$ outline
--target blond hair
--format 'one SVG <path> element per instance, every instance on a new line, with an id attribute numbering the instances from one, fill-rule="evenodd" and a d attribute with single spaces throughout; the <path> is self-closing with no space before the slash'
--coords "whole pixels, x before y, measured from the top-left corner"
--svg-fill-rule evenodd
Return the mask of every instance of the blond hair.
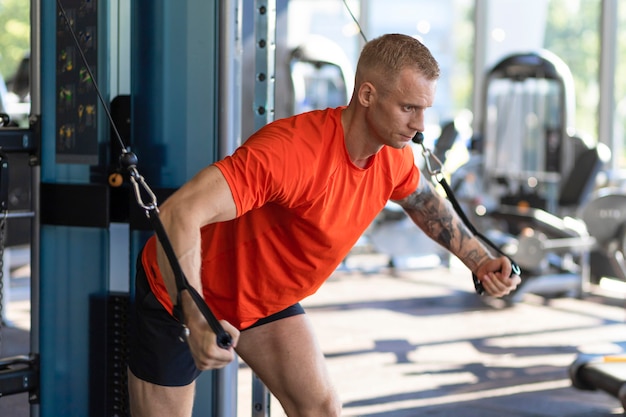
<path id="1" fill-rule="evenodd" d="M 358 61 L 356 72 L 356 81 L 358 85 L 365 81 L 370 81 L 382 87 L 378 81 L 389 80 L 394 80 L 403 69 L 412 68 L 418 71 L 429 80 L 435 80 L 439 78 L 440 72 L 439 64 L 425 45 L 415 38 L 407 35 L 399 34 L 386 34 L 372 40 L 365 44 Z"/>

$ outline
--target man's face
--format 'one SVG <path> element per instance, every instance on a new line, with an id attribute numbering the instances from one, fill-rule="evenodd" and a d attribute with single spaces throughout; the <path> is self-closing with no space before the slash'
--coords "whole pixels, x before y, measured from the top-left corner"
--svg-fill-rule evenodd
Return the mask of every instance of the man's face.
<path id="1" fill-rule="evenodd" d="M 399 148 L 406 146 L 417 132 L 424 130 L 424 113 L 427 108 L 431 107 L 434 100 L 436 88 L 436 80 L 428 80 L 416 70 L 407 68 L 402 70 L 394 85 L 383 86 L 384 92 L 379 88 L 369 107 L 368 116 L 368 123 L 373 137 L 383 145 Z M 393 84 L 393 79 L 388 81 Z"/>

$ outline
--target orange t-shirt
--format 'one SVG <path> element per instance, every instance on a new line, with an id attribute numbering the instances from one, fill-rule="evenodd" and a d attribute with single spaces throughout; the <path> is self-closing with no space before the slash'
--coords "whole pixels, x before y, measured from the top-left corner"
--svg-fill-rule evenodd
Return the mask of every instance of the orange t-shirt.
<path id="1" fill-rule="evenodd" d="M 230 156 L 216 163 L 229 185 L 237 208 L 237 219 L 202 227 L 202 270 L 203 296 L 218 319 L 225 319 L 239 329 L 244 329 L 260 319 L 283 310 L 315 292 L 343 260 L 361 235 L 389 200 L 404 198 L 416 189 L 419 177 L 411 148 L 407 146 L 401 150 L 385 147 L 373 157 L 366 168 L 360 169 L 352 163 L 345 147 L 340 108 L 314 111 L 276 121 L 260 129 Z M 155 243 L 153 237 L 144 249 L 143 262 L 153 291 L 162 304 L 171 312 L 172 306 L 156 264 Z"/>

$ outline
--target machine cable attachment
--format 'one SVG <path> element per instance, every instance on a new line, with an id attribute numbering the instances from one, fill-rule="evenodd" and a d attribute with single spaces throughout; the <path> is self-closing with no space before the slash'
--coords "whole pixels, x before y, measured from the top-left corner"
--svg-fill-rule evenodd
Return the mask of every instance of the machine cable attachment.
<path id="1" fill-rule="evenodd" d="M 477 230 L 467 217 L 461 206 L 456 198 L 452 189 L 446 180 L 443 174 L 443 163 L 423 144 L 424 136 L 422 132 L 417 132 L 412 141 L 421 146 L 423 155 L 425 160 L 426 168 L 430 176 L 441 185 L 453 207 L 467 228 L 477 237 L 500 254 L 508 258 L 511 263 L 512 271 L 512 275 L 521 275 L 521 268 L 514 262 L 512 258 L 505 253 L 489 239 Z M 480 295 L 485 295 L 485 290 L 481 282 L 473 272 L 472 274 L 473 281 L 476 293 Z M 430 161 L 437 163 L 438 167 L 434 170 Z"/>
<path id="2" fill-rule="evenodd" d="M 183 334 L 188 334 L 188 330 L 185 325 L 181 301 L 181 292 L 186 289 L 216 335 L 218 347 L 226 349 L 232 346 L 232 337 L 224 329 L 202 297 L 189 283 L 182 270 L 158 213 L 157 198 L 137 169 L 138 157 L 127 149 L 122 139 L 89 65 L 70 21 L 62 5 L 60 0 L 56 0 L 59 10 L 73 39 L 85 68 L 89 74 L 91 82 L 103 107 L 109 122 L 121 147 L 122 151 L 119 160 L 121 167 L 129 172 L 135 195 L 138 205 L 145 210 L 147 216 L 165 252 L 175 277 L 178 295 L 176 304 L 174 308 L 174 315 L 181 323 L 183 327 Z M 150 201 L 144 201 L 144 194 Z"/>
<path id="3" fill-rule="evenodd" d="M 216 341 L 219 347 L 227 349 L 232 345 L 232 336 L 226 332 L 202 297 L 195 288 L 190 285 L 182 269 L 160 218 L 156 196 L 136 167 L 138 160 L 135 154 L 125 149 L 119 159 L 121 167 L 129 172 L 135 195 L 138 205 L 143 208 L 164 250 L 174 274 L 177 290 L 177 301 L 174 307 L 174 315 L 183 325 L 182 335 L 189 336 L 189 331 L 184 322 L 181 294 L 186 289 L 216 335 Z M 149 201 L 144 200 L 144 194 Z M 186 336 L 180 340 L 187 340 Z"/>
<path id="4" fill-rule="evenodd" d="M 425 160 L 427 170 L 431 177 L 439 183 L 444 189 L 455 210 L 462 220 L 472 233 L 499 253 L 506 257 L 510 260 L 512 268 L 512 274 L 521 275 L 521 269 L 514 261 L 492 242 L 487 238 L 476 230 L 464 213 L 451 188 L 445 179 L 443 172 L 443 164 L 436 155 L 435 155 L 423 145 L 424 136 L 422 132 L 417 132 L 413 138 L 412 141 L 422 147 L 422 154 Z M 343 4 L 356 25 L 363 39 L 367 44 L 368 40 L 364 33 L 358 20 L 351 10 L 346 0 L 343 0 Z M 476 292 L 482 296 L 485 292 L 484 287 L 476 275 L 472 274 Z M 437 169 L 432 168 L 431 161 L 438 165 Z"/>

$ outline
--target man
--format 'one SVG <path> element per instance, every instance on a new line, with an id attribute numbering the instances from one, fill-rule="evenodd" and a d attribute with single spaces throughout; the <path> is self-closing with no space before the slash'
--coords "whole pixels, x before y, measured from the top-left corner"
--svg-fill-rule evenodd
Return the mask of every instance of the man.
<path id="1" fill-rule="evenodd" d="M 444 198 L 439 196 L 417 170 L 409 143 L 415 134 L 424 130 L 424 113 L 433 103 L 440 68 L 426 47 L 412 37 L 394 34 L 382 36 L 366 44 L 358 61 L 354 93 L 347 107 L 312 112 L 276 121 L 261 129 L 229 157 L 206 168 L 177 191 L 161 206 L 161 218 L 186 277 L 205 299 L 234 341 L 233 349 L 218 348 L 214 334 L 186 290 L 181 292 L 182 307 L 189 334 L 185 343 L 180 341 L 181 325 L 170 314 L 178 296 L 173 275 L 161 247 L 154 238 L 146 244 L 138 266 L 135 321 L 133 325 L 129 379 L 132 416 L 191 416 L 194 391 L 193 381 L 201 370 L 224 367 L 238 354 L 275 395 L 289 416 L 340 416 L 341 404 L 328 376 L 321 351 L 299 301 L 316 291 L 335 269 L 388 200 L 397 201 L 424 232 L 454 254 L 479 277 L 488 295 L 505 296 L 521 282 L 518 276 L 509 277 L 512 269 L 507 257 L 494 258 L 465 227 Z"/>

